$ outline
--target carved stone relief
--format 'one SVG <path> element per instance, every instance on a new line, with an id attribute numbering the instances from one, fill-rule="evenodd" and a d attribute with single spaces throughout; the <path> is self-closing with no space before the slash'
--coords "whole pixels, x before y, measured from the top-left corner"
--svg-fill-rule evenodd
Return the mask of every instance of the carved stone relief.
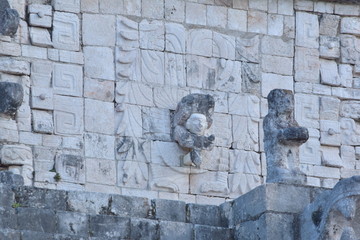
<path id="1" fill-rule="evenodd" d="M 282 182 L 304 184 L 305 182 L 305 175 L 299 170 L 299 146 L 308 140 L 309 134 L 307 129 L 298 125 L 294 118 L 294 97 L 291 91 L 280 89 L 274 89 L 269 94 L 267 98 L 268 100 L 269 110 L 268 114 L 265 118 L 263 123 L 264 129 L 264 143 L 267 165 L 267 182 Z"/>

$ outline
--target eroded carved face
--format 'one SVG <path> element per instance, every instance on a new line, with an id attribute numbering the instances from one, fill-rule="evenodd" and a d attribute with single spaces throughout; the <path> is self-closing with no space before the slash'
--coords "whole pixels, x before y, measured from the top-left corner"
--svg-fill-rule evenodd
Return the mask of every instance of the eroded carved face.
<path id="1" fill-rule="evenodd" d="M 208 125 L 207 120 L 205 115 L 198 113 L 193 113 L 188 119 L 186 122 L 185 127 L 192 133 L 199 135 L 204 135 L 205 131 L 208 127 Z"/>

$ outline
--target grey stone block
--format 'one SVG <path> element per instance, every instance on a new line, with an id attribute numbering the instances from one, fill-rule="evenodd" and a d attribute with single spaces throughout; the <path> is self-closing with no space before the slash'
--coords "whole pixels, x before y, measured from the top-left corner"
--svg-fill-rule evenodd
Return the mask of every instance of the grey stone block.
<path id="1" fill-rule="evenodd" d="M 18 231 L 13 230 L 9 229 L 1 229 L 0 232 L 0 239 L 3 240 L 20 240 L 20 232 Z"/>
<path id="2" fill-rule="evenodd" d="M 54 239 L 54 235 L 51 233 L 38 232 L 30 231 L 22 231 L 21 234 L 21 240 L 45 240 Z"/>
<path id="3" fill-rule="evenodd" d="M 187 222 L 194 223 L 192 224 L 197 224 L 215 226 L 226 226 L 226 222 L 222 222 L 221 215 L 219 206 L 210 205 L 188 204 L 187 207 Z"/>
<path id="4" fill-rule="evenodd" d="M 244 195 L 234 200 L 233 206 L 233 210 L 234 224 L 235 224 L 259 217 L 263 212 L 270 211 L 282 213 L 300 213 L 310 202 L 310 188 L 295 185 L 279 184 L 274 183 L 260 186 L 251 191 Z"/>
<path id="5" fill-rule="evenodd" d="M 89 227 L 88 221 L 89 219 L 88 215 L 82 213 L 66 212 L 61 211 L 56 213 L 57 217 L 57 218 L 58 233 L 67 234 L 71 235 L 86 236 L 88 235 Z"/>
<path id="6" fill-rule="evenodd" d="M 21 106 L 23 99 L 23 89 L 21 85 L 17 83 L 7 82 L 0 82 L 0 114 L 4 114 L 13 117 L 16 113 L 17 109 Z M 1 15 L 0 17 L 0 24 L 1 22 Z M 0 28 L 0 35 L 1 33 L 1 26 Z"/>
<path id="7" fill-rule="evenodd" d="M 244 222 L 236 226 L 234 239 L 238 240 L 249 239 L 263 239 L 290 240 L 294 240 L 294 231 L 295 227 L 294 222 L 294 215 L 289 214 L 264 213 L 258 220 Z"/>
<path id="8" fill-rule="evenodd" d="M 17 174 L 15 174 L 9 171 L 0 171 L 0 183 L 6 185 L 18 185 L 20 186 L 24 184 L 24 181 L 22 176 Z"/>
<path id="9" fill-rule="evenodd" d="M 4 228 L 13 229 L 17 229 L 17 217 L 15 213 L 15 209 L 11 208 L 6 208 L 0 207 L 0 229 L 6 229 Z"/>
<path id="10" fill-rule="evenodd" d="M 147 240 L 155 240 L 159 239 L 160 235 L 160 233 L 159 224 L 157 220 L 139 219 L 131 219 L 131 234 L 130 239 Z"/>
<path id="11" fill-rule="evenodd" d="M 225 225 L 226 226 L 230 227 L 234 225 L 233 220 L 233 203 L 232 201 L 230 202 L 226 202 L 220 205 L 219 208 L 220 208 L 221 220 Z"/>
<path id="12" fill-rule="evenodd" d="M 19 187 L 14 189 L 16 202 L 20 204 L 23 207 L 46 208 L 56 210 L 66 210 L 67 195 L 67 191 L 56 190 L 44 189 L 40 189 L 31 187 L 27 187 Z"/>
<path id="13" fill-rule="evenodd" d="M 156 200 L 152 200 L 152 205 L 155 212 L 155 218 L 161 220 L 173 221 L 180 222 L 185 222 L 186 220 L 186 206 L 185 202 L 179 201 L 168 200 L 160 199 L 154 199 Z"/>
<path id="14" fill-rule="evenodd" d="M 107 194 L 91 192 L 69 191 L 68 194 L 67 206 L 68 206 L 67 210 L 72 211 L 81 212 L 89 214 L 108 214 L 109 210 L 110 201 L 108 200 L 110 199 L 109 194 Z"/>
<path id="15" fill-rule="evenodd" d="M 18 226 L 21 227 L 22 230 L 26 230 L 39 232 L 54 233 L 56 229 L 56 216 L 54 211 L 49 209 L 45 209 L 25 208 L 20 207 L 16 209 L 18 222 Z M 34 238 L 32 239 L 36 239 L 38 238 Z"/>
<path id="16" fill-rule="evenodd" d="M 128 217 L 134 217 L 145 218 L 147 217 L 150 210 L 150 206 L 147 198 L 136 197 L 124 196 L 116 195 L 112 195 L 110 199 L 111 199 L 110 210 L 111 214 Z"/>
<path id="17" fill-rule="evenodd" d="M 233 239 L 232 233 L 230 229 L 229 228 L 215 227 L 206 226 L 200 225 L 195 225 L 194 230 L 194 239 L 199 240 L 210 240 L 229 239 Z"/>
<path id="18" fill-rule="evenodd" d="M 165 221 L 160 221 L 160 240 L 189 240 L 193 238 L 193 225 L 188 223 L 173 222 Z"/>
<path id="19" fill-rule="evenodd" d="M 106 238 L 106 237 L 110 238 L 111 237 L 116 238 L 114 237 L 123 238 L 129 238 L 130 234 L 130 219 L 116 216 L 100 215 L 96 215 L 98 216 L 90 216 L 89 225 L 89 232 L 91 237 L 102 237 Z"/>
<path id="20" fill-rule="evenodd" d="M 15 204 L 15 196 L 13 192 L 9 186 L 4 185 L 0 185 L 0 207 L 11 207 L 14 202 Z"/>

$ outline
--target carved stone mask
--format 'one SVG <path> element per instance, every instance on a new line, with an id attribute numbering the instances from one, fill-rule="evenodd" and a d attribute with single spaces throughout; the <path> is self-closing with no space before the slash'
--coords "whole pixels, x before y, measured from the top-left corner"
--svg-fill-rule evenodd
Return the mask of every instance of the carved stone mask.
<path id="1" fill-rule="evenodd" d="M 268 99 L 269 107 L 269 112 L 274 112 L 279 114 L 283 114 L 290 113 L 293 111 L 294 107 L 294 98 L 292 92 L 288 90 L 280 89 L 273 89 L 269 94 L 267 98 Z"/>
<path id="2" fill-rule="evenodd" d="M 205 131 L 208 127 L 207 119 L 205 115 L 198 113 L 193 113 L 186 122 L 185 127 L 192 133 L 199 135 L 204 135 Z"/>

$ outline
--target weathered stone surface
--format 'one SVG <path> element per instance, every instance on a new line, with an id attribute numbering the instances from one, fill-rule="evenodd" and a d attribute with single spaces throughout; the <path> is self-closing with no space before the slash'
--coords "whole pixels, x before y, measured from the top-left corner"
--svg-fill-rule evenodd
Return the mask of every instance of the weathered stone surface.
<path id="1" fill-rule="evenodd" d="M 209 95 L 199 94 L 192 94 L 183 98 L 179 104 L 173 118 L 173 124 L 174 138 L 183 148 L 191 149 L 189 159 L 183 161 L 185 165 L 189 164 L 192 165 L 199 166 L 201 162 L 201 150 L 211 150 L 213 147 L 213 142 L 215 139 L 215 135 L 206 136 L 205 131 L 211 127 L 213 121 L 212 116 L 215 104 L 213 97 Z M 192 162 L 186 162 L 190 160 Z"/>
<path id="2" fill-rule="evenodd" d="M 346 34 L 360 35 L 360 19 L 355 17 L 343 17 L 341 21 L 340 32 Z"/>
<path id="3" fill-rule="evenodd" d="M 360 42 L 360 39 L 355 36 L 351 35 L 342 35 L 340 36 L 341 42 L 341 62 L 344 63 L 354 64 L 358 64 L 360 60 L 360 50 L 355 46 L 359 46 Z"/>
<path id="4" fill-rule="evenodd" d="M 324 58 L 331 59 L 335 59 L 340 57 L 340 39 L 337 37 L 324 36 L 320 36 L 320 56 Z"/>
<path id="5" fill-rule="evenodd" d="M 360 237 L 359 226 L 359 215 L 357 211 L 359 202 L 359 197 L 360 191 L 359 186 L 360 176 L 354 176 L 354 177 L 342 180 L 335 186 L 333 190 L 326 192 L 318 196 L 316 200 L 305 209 L 302 214 L 300 223 L 301 229 L 301 239 L 356 239 Z"/>
<path id="6" fill-rule="evenodd" d="M 220 216 L 220 210 L 219 206 L 207 205 L 191 204 L 187 204 L 187 222 L 195 224 L 204 225 L 216 226 L 221 227 L 225 227 L 227 226 L 225 221 L 222 221 L 222 219 Z"/>
<path id="7" fill-rule="evenodd" d="M 303 184 L 305 180 L 304 175 L 299 168 L 299 146 L 308 140 L 309 136 L 307 129 L 298 125 L 293 116 L 294 106 L 294 98 L 292 92 L 287 90 L 275 89 L 270 92 L 268 96 L 269 112 L 264 121 L 264 139 L 267 164 L 267 182 L 289 182 Z"/>
<path id="8" fill-rule="evenodd" d="M 8 185 L 23 185 L 24 183 L 24 182 L 23 178 L 19 175 L 13 173 L 9 171 L 0 171 L 0 183 Z M 9 196 L 11 195 L 6 195 Z"/>
<path id="9" fill-rule="evenodd" d="M 54 12 L 53 27 L 52 38 L 54 47 L 59 49 L 70 50 L 78 51 L 80 44 L 80 24 L 78 16 L 76 14 L 61 12 Z M 60 3 L 62 1 L 56 1 Z"/>
<path id="10" fill-rule="evenodd" d="M 0 160 L 2 164 L 7 165 L 32 165 L 32 151 L 30 147 L 23 145 L 2 145 L 0 148 L 1 148 L 0 155 Z"/>
<path id="11" fill-rule="evenodd" d="M 23 88 L 20 84 L 16 83 L 4 82 L 0 82 L 0 116 L 7 116 L 14 117 L 14 116 L 21 105 L 24 97 Z"/>
<path id="12" fill-rule="evenodd" d="M 248 62 L 259 63 L 260 57 L 260 39 L 258 35 L 248 35 L 250 36 L 239 37 L 241 38 L 236 38 L 236 60 L 240 60 Z"/>
<path id="13" fill-rule="evenodd" d="M 88 215 L 80 213 L 74 212 L 69 212 L 59 211 L 56 213 L 57 217 L 57 224 L 58 232 L 62 234 L 68 234 L 80 236 L 87 236 L 89 231 L 89 219 Z"/>
<path id="14" fill-rule="evenodd" d="M 36 26 L 40 27 L 49 28 L 52 26 L 52 7 L 48 5 L 36 4 L 31 4 L 28 6 L 29 20 L 29 24 L 32 26 Z"/>
<path id="15" fill-rule="evenodd" d="M 42 111 L 33 110 L 32 113 L 32 122 L 33 130 L 34 132 L 43 133 L 48 133 L 52 134 L 54 130 L 53 122 L 53 118 L 52 114 L 48 112 Z"/>
<path id="16" fill-rule="evenodd" d="M 186 208 L 185 210 L 186 205 L 185 202 L 180 201 L 176 201 L 160 199 L 154 199 L 156 200 L 152 200 L 152 209 L 153 207 L 155 213 L 154 217 L 159 220 L 171 221 L 178 222 L 185 222 L 186 218 Z"/>
<path id="17" fill-rule="evenodd" d="M 17 31 L 20 19 L 19 13 L 14 9 L 11 9 L 9 4 L 7 0 L 1 0 L 0 3 L 0 34 L 10 36 L 14 35 Z"/>
<path id="18" fill-rule="evenodd" d="M 193 235 L 193 232 L 192 225 L 188 223 L 171 222 L 167 221 L 161 221 L 159 225 L 160 225 L 160 239 L 170 239 L 175 240 L 192 239 Z"/>
<path id="19" fill-rule="evenodd" d="M 324 14 L 320 19 L 320 29 L 319 27 L 320 33 L 321 35 L 330 36 L 331 36 L 335 37 L 338 33 L 338 29 L 340 20 L 340 16 L 327 14 Z"/>
<path id="20" fill-rule="evenodd" d="M 83 99 L 79 98 L 70 97 L 55 95 L 54 98 L 54 133 L 62 135 L 72 135 L 81 134 L 83 131 L 83 108 L 84 104 L 83 103 Z"/>
<path id="21" fill-rule="evenodd" d="M 296 15 L 297 20 L 296 23 L 296 45 L 301 47 L 314 48 L 318 48 L 319 46 L 318 37 L 319 39 L 319 23 L 317 15 L 303 12 L 297 12 Z"/>
<path id="22" fill-rule="evenodd" d="M 84 160 L 82 156 L 69 154 L 58 154 L 56 155 L 55 164 L 55 168 L 56 172 L 60 175 L 62 181 L 78 183 L 85 183 L 85 171 Z"/>
<path id="23" fill-rule="evenodd" d="M 295 50 L 295 81 L 300 82 L 305 82 L 318 83 L 319 81 L 319 71 L 320 67 L 319 56 L 319 50 L 317 49 L 304 48 L 300 47 L 296 47 Z"/>
<path id="24" fill-rule="evenodd" d="M 89 231 L 91 236 L 96 237 L 101 237 L 108 236 L 106 237 L 128 238 L 130 235 L 130 219 L 116 216 L 111 216 L 98 215 L 94 216 L 90 216 L 89 221 Z"/>
<path id="25" fill-rule="evenodd" d="M 19 226 L 21 226 L 23 230 L 37 231 L 38 232 L 54 233 L 56 229 L 56 221 L 49 221 L 49 219 L 54 219 L 56 218 L 55 211 L 51 209 L 46 209 L 24 208 L 19 208 L 17 209 L 18 213 L 18 222 Z"/>

